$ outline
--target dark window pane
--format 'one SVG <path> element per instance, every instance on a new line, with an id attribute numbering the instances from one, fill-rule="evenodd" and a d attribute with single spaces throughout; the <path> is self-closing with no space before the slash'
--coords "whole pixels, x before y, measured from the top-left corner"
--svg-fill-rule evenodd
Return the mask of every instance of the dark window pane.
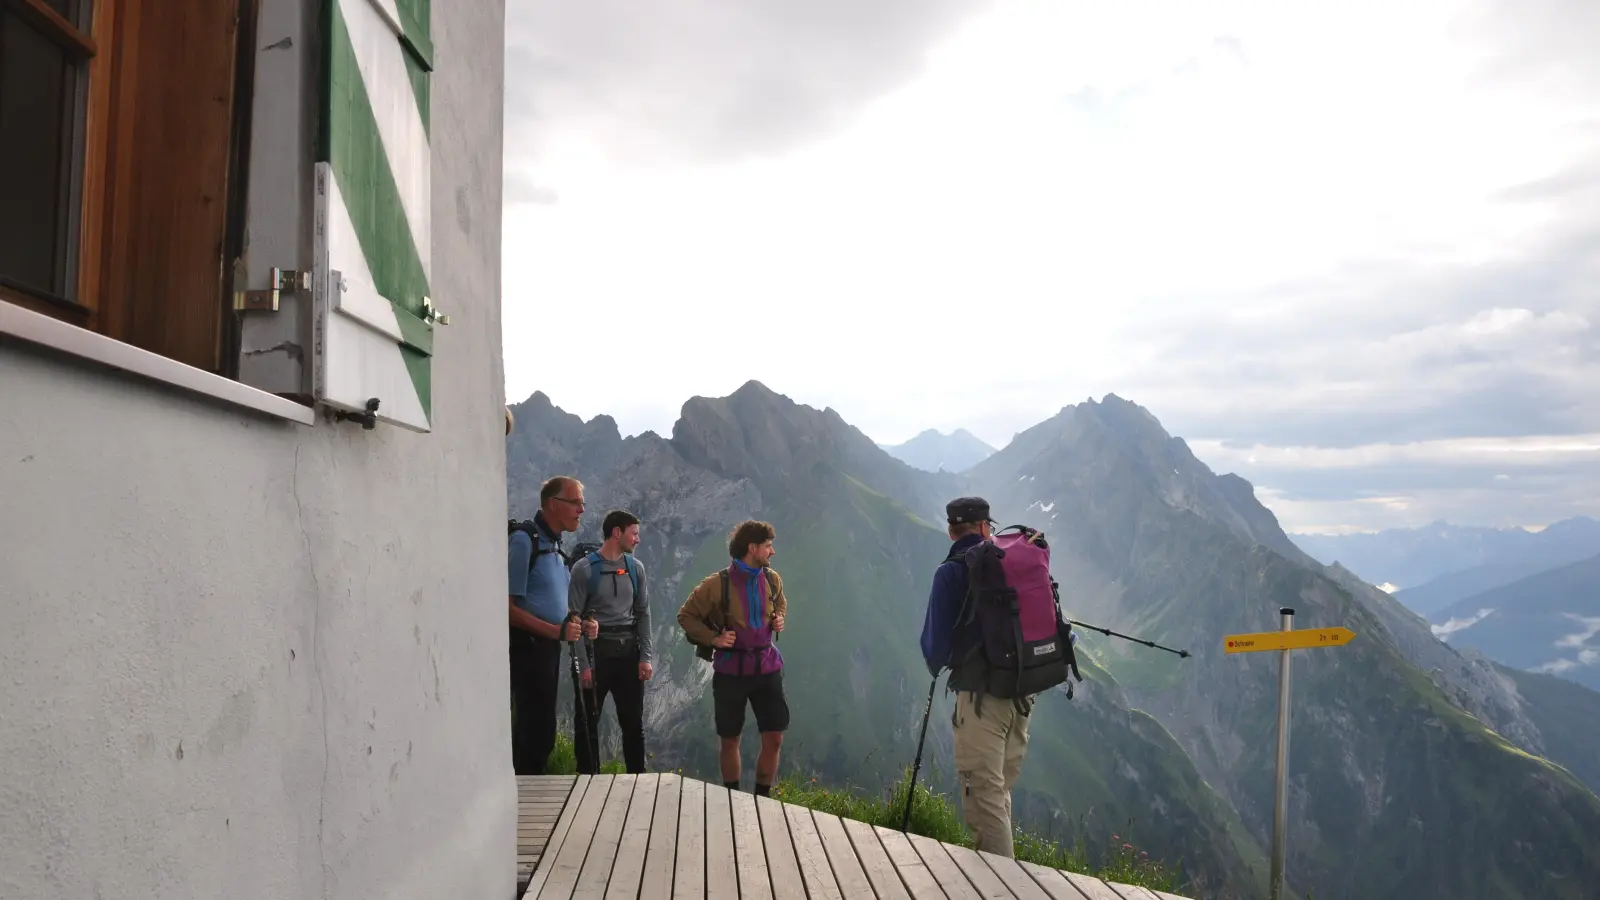
<path id="1" fill-rule="evenodd" d="M 0 7 L 0 134 L 6 135 L 0 146 L 0 222 L 0 277 L 60 296 L 70 294 L 65 283 L 65 241 L 68 216 L 66 188 L 69 121 L 75 107 L 73 86 L 76 73 L 60 46 L 41 33 L 28 21 Z"/>
<path id="2" fill-rule="evenodd" d="M 53 9 L 65 19 L 87 33 L 89 29 L 88 13 L 91 5 L 90 0 L 44 0 L 45 4 Z"/>

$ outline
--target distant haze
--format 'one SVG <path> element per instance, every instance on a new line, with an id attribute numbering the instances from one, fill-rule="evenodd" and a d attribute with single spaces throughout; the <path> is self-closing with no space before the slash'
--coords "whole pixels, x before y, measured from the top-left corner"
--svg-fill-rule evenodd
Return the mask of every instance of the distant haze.
<path id="1" fill-rule="evenodd" d="M 925 430 L 903 444 L 879 445 L 892 455 L 910 465 L 928 472 L 963 472 L 995 453 L 997 450 L 962 428 L 957 428 L 953 433 L 945 434 L 933 429 Z"/>

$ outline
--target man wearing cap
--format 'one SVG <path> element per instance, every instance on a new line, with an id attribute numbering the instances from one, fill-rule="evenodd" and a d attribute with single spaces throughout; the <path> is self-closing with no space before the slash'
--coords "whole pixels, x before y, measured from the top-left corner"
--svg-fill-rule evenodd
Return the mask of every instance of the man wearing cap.
<path id="1" fill-rule="evenodd" d="M 975 621 L 960 615 L 969 591 L 965 552 L 993 536 L 989 503 L 980 497 L 962 497 L 947 503 L 947 534 L 954 543 L 933 576 L 921 641 L 925 662 L 934 678 L 945 668 L 951 669 L 946 688 L 956 692 L 956 704 L 952 719 L 956 769 L 962 784 L 962 807 L 965 820 L 974 833 L 976 849 L 1012 858 L 1011 790 L 1020 773 L 1027 746 L 1029 718 L 1010 701 L 989 697 L 991 702 L 975 703 L 984 687 L 981 677 L 975 678 L 960 660 L 952 659 L 952 647 L 974 647 L 982 643 Z"/>

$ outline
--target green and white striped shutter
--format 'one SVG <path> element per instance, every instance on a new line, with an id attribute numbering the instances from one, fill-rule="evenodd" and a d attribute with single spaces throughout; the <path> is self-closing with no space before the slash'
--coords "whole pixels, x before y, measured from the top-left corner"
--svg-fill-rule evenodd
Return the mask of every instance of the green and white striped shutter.
<path id="1" fill-rule="evenodd" d="M 376 399 L 375 419 L 419 432 L 431 431 L 431 366 L 435 324 L 445 324 L 430 300 L 431 263 L 429 99 L 432 47 L 429 35 L 430 0 L 323 0 L 325 42 L 319 143 L 315 170 L 316 212 L 313 349 L 315 398 L 330 408 L 363 414 Z"/>

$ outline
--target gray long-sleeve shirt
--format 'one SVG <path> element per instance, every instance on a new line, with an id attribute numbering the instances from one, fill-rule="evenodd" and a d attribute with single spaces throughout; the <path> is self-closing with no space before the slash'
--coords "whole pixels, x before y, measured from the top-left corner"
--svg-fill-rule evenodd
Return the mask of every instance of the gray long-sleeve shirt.
<path id="1" fill-rule="evenodd" d="M 586 609 L 592 609 L 594 617 L 602 627 L 632 626 L 637 636 L 641 662 L 653 662 L 645 566 L 634 556 L 627 559 L 637 577 L 639 588 L 637 595 L 621 561 L 602 560 L 603 568 L 593 595 L 589 592 L 592 566 L 586 555 L 577 561 L 571 569 L 568 594 L 569 609 L 582 616 Z M 586 671 L 589 665 L 586 654 L 580 654 L 580 667 Z"/>

